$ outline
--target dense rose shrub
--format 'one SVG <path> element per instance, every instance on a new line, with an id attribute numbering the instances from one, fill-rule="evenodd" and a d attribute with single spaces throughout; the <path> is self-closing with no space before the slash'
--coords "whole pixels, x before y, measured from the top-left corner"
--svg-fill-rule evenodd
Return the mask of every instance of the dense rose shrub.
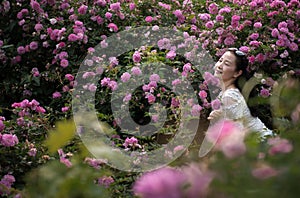
<path id="1" fill-rule="evenodd" d="M 258 70 L 263 72 L 275 79 L 279 77 L 278 73 L 291 70 L 297 72 L 293 75 L 299 75 L 299 63 L 296 57 L 299 49 L 299 1 L 282 1 L 278 0 L 274 1 L 239 1 L 207 1 L 207 12 L 202 13 L 198 13 L 196 22 L 197 32 L 204 48 L 209 50 L 213 54 L 222 55 L 222 48 L 231 47 L 239 47 L 240 50 L 246 53 L 251 64 L 248 70 Z M 214 24 L 213 28 L 208 24 Z"/>
<path id="2" fill-rule="evenodd" d="M 8 195 L 17 193 L 18 191 L 14 190 L 10 191 L 14 183 L 18 185 L 24 185 L 24 174 L 36 167 L 46 162 L 48 158 L 46 154 L 46 149 L 41 142 L 45 139 L 48 127 L 50 128 L 49 124 L 47 124 L 47 119 L 45 113 L 45 109 L 39 105 L 39 102 L 34 99 L 30 101 L 26 99 L 20 102 L 16 102 L 12 104 L 13 112 L 12 119 L 7 120 L 2 116 L 0 116 L 1 123 L 0 140 L 1 165 L 0 174 L 3 178 L 3 183 L 8 189 L 3 191 L 2 186 L 0 192 Z M 9 180 L 8 178 L 13 178 Z"/>

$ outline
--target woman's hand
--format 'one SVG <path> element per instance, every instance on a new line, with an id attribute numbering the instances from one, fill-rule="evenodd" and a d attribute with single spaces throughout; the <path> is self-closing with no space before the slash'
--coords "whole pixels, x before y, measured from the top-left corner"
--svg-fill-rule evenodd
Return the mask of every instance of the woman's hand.
<path id="1" fill-rule="evenodd" d="M 216 119 L 220 118 L 222 114 L 222 110 L 220 109 L 218 110 L 213 110 L 209 115 L 207 119 L 210 120 Z"/>

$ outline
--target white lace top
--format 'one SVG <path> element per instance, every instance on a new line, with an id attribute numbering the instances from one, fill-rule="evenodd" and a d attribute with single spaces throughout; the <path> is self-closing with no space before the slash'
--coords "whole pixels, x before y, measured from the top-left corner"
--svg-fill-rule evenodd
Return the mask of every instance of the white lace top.
<path id="1" fill-rule="evenodd" d="M 265 125 L 258 117 L 254 117 L 252 116 L 245 100 L 240 91 L 236 88 L 229 88 L 231 89 L 227 89 L 223 94 L 221 91 L 220 96 L 219 94 L 222 104 L 223 116 L 227 119 L 228 119 L 239 122 L 242 126 L 251 131 L 259 132 L 260 133 L 260 137 L 263 138 L 269 135 L 271 135 L 274 133 L 269 129 L 265 126 Z"/>

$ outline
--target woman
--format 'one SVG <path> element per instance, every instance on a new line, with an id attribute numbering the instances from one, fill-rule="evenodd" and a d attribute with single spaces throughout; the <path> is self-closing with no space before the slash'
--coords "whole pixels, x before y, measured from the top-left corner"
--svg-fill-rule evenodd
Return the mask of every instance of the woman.
<path id="1" fill-rule="evenodd" d="M 216 64 L 214 68 L 215 72 L 214 75 L 220 78 L 222 82 L 222 90 L 219 96 L 222 104 L 222 106 L 219 110 L 215 110 L 211 112 L 208 118 L 210 120 L 216 121 L 217 119 L 222 118 L 229 119 L 237 122 L 250 131 L 259 132 L 262 139 L 273 134 L 271 130 L 267 128 L 263 122 L 257 117 L 253 117 L 242 94 L 238 87 L 239 87 L 238 82 L 240 78 L 244 77 L 249 74 L 246 69 L 248 65 L 248 61 L 246 55 L 241 51 L 236 48 L 229 48 L 221 57 Z"/>

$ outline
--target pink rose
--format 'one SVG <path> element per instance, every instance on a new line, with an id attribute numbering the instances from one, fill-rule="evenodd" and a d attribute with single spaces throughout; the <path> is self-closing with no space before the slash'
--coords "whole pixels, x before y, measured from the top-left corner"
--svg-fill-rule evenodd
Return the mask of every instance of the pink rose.
<path id="1" fill-rule="evenodd" d="M 213 110 L 217 110 L 220 109 L 221 105 L 221 103 L 219 99 L 216 99 L 211 102 L 211 106 Z"/>
<path id="2" fill-rule="evenodd" d="M 141 75 L 142 71 L 141 72 L 140 68 L 136 67 L 133 67 L 131 70 L 131 71 L 133 75 L 138 75 L 136 76 Z"/>
<path id="3" fill-rule="evenodd" d="M 259 37 L 259 33 L 252 33 L 250 36 L 251 39 L 253 40 L 257 40 Z"/>
<path id="4" fill-rule="evenodd" d="M 141 145 L 138 144 L 138 139 L 137 139 L 134 137 L 128 138 L 128 136 L 125 140 L 124 144 L 123 145 L 125 148 L 130 147 L 137 147 L 141 148 Z"/>
<path id="5" fill-rule="evenodd" d="M 117 90 L 118 86 L 117 82 L 113 80 L 112 80 L 108 83 L 108 87 L 113 91 Z"/>
<path id="6" fill-rule="evenodd" d="M 151 81 L 159 82 L 160 80 L 160 76 L 157 74 L 152 74 L 149 78 L 150 82 Z"/>
<path id="7" fill-rule="evenodd" d="M 234 22 L 238 22 L 240 20 L 240 16 L 238 15 L 233 15 L 231 20 Z"/>
<path id="8" fill-rule="evenodd" d="M 248 53 L 250 51 L 249 47 L 245 46 L 242 46 L 242 48 L 241 46 L 239 50 L 245 53 Z"/>
<path id="9" fill-rule="evenodd" d="M 203 108 L 198 104 L 194 105 L 193 104 L 191 111 L 192 116 L 199 116 L 201 111 Z"/>
<path id="10" fill-rule="evenodd" d="M 10 134 L 3 134 L 1 138 L 0 142 L 3 146 L 10 147 L 11 147 L 19 143 L 19 141 L 16 135 Z"/>
<path id="11" fill-rule="evenodd" d="M 62 107 L 61 110 L 63 112 L 67 112 L 69 109 L 69 107 Z"/>
<path id="12" fill-rule="evenodd" d="M 202 90 L 198 93 L 200 94 L 198 94 L 201 99 L 205 99 L 207 96 L 207 92 L 204 90 Z"/>
<path id="13" fill-rule="evenodd" d="M 148 103 L 151 104 L 153 104 L 155 102 L 156 98 L 153 94 L 149 94 L 145 97 L 148 99 Z"/>
<path id="14" fill-rule="evenodd" d="M 130 79 L 131 75 L 127 72 L 126 72 L 122 74 L 121 79 L 122 82 L 126 82 Z"/>
<path id="15" fill-rule="evenodd" d="M 68 41 L 73 42 L 78 40 L 79 39 L 77 35 L 72 33 L 72 35 L 71 33 L 68 37 Z"/>
<path id="16" fill-rule="evenodd" d="M 33 157 L 36 156 L 37 150 L 36 148 L 30 148 L 29 152 L 28 150 L 28 155 Z"/>
<path id="17" fill-rule="evenodd" d="M 37 32 L 39 32 L 43 29 L 43 25 L 39 23 L 34 26 L 36 27 L 34 27 Z"/>
<path id="18" fill-rule="evenodd" d="M 109 23 L 107 27 L 111 30 L 109 31 L 117 32 L 118 30 L 118 29 L 117 25 L 113 23 Z"/>
<path id="19" fill-rule="evenodd" d="M 153 115 L 152 114 L 151 119 L 153 122 L 158 122 L 159 119 L 159 115 Z"/>
<path id="20" fill-rule="evenodd" d="M 89 85 L 88 88 L 89 91 L 94 92 L 97 90 L 97 86 L 92 83 L 92 84 Z"/>
<path id="21" fill-rule="evenodd" d="M 234 44 L 235 42 L 235 41 L 233 37 L 234 36 L 227 36 L 224 41 L 224 44 L 228 46 L 230 46 Z"/>
<path id="22" fill-rule="evenodd" d="M 153 21 L 153 17 L 151 16 L 147 16 L 145 19 L 146 22 L 151 23 Z"/>
<path id="23" fill-rule="evenodd" d="M 120 2 L 116 2 L 118 3 L 114 3 L 110 4 L 110 9 L 116 12 L 120 11 L 121 7 L 120 6 Z"/>
<path id="24" fill-rule="evenodd" d="M 214 22 L 213 21 L 209 21 L 205 24 L 206 28 L 211 29 L 214 27 Z"/>
<path id="25" fill-rule="evenodd" d="M 42 114 L 46 112 L 46 111 L 43 107 L 39 106 L 37 106 L 35 110 L 36 112 L 41 113 L 42 113 Z"/>
<path id="26" fill-rule="evenodd" d="M 127 95 L 123 98 L 123 102 L 127 102 L 131 100 L 132 95 L 130 94 L 125 94 Z"/>
<path id="27" fill-rule="evenodd" d="M 274 137 L 276 138 L 269 138 L 268 140 L 268 144 L 272 146 L 271 147 L 268 152 L 270 155 L 274 155 L 280 153 L 288 153 L 292 151 L 293 150 L 293 146 L 287 139 L 283 139 L 279 137 Z"/>
<path id="28" fill-rule="evenodd" d="M 112 13 L 108 12 L 105 13 L 105 18 L 107 19 L 111 19 L 112 17 Z"/>
<path id="29" fill-rule="evenodd" d="M 256 58 L 255 58 L 257 62 L 262 63 L 266 60 L 264 59 L 266 59 L 264 54 L 260 53 L 258 54 L 257 54 Z"/>
<path id="30" fill-rule="evenodd" d="M 129 6 L 129 8 L 131 11 L 135 9 L 136 7 L 137 6 L 133 3 L 130 3 Z"/>
<path id="31" fill-rule="evenodd" d="M 239 156 L 245 153 L 246 151 L 246 147 L 244 143 L 244 139 L 246 132 L 247 131 L 242 130 L 239 125 L 232 121 L 226 120 L 220 120 L 207 130 L 206 137 L 208 141 L 215 145 L 215 149 L 218 150 L 222 151 L 226 157 L 230 158 L 234 158 Z"/>
<path id="32" fill-rule="evenodd" d="M 29 44 L 29 48 L 32 50 L 36 50 L 38 47 L 38 42 L 34 41 L 33 41 Z"/>
<path id="33" fill-rule="evenodd" d="M 78 13 L 82 15 L 86 14 L 87 12 L 88 6 L 84 5 L 81 5 L 78 9 Z"/>
<path id="34" fill-rule="evenodd" d="M 220 15 L 217 15 L 216 17 L 216 21 L 221 22 L 224 20 L 224 16 Z"/>
<path id="35" fill-rule="evenodd" d="M 176 52 L 173 50 L 169 51 L 166 55 L 166 58 L 173 60 L 176 56 Z"/>
<path id="36" fill-rule="evenodd" d="M 270 96 L 269 90 L 264 88 L 262 90 L 261 88 L 260 95 L 264 98 L 266 98 Z"/>
<path id="37" fill-rule="evenodd" d="M 289 46 L 289 49 L 293 51 L 298 51 L 298 46 L 295 42 L 291 42 Z"/>
<path id="38" fill-rule="evenodd" d="M 253 27 L 256 28 L 257 28 L 257 29 L 262 27 L 262 23 L 261 22 L 257 22 L 255 23 L 254 23 Z"/>
<path id="39" fill-rule="evenodd" d="M 280 47 L 285 47 L 286 44 L 284 40 L 283 39 L 279 39 L 276 41 L 276 45 Z"/>
<path id="40" fill-rule="evenodd" d="M 279 172 L 271 167 L 265 164 L 264 164 L 259 167 L 252 170 L 252 174 L 253 176 L 254 177 L 261 180 L 267 179 L 271 177 L 277 176 Z"/>
<path id="41" fill-rule="evenodd" d="M 62 95 L 61 96 L 60 92 L 55 92 L 52 94 L 52 98 L 60 98 Z"/>
<path id="42" fill-rule="evenodd" d="M 211 3 L 208 7 L 210 15 L 211 14 L 217 14 L 218 13 L 218 9 L 217 4 L 213 3 Z"/>
<path id="43" fill-rule="evenodd" d="M 0 120 L 0 132 L 4 130 L 5 126 L 2 120 Z M 1 137 L 0 139 L 1 141 Z"/>
<path id="44" fill-rule="evenodd" d="M 60 66 L 64 68 L 68 66 L 69 64 L 68 60 L 66 59 L 62 59 L 60 62 Z"/>
<path id="45" fill-rule="evenodd" d="M 172 98 L 171 101 L 171 106 L 174 107 L 178 107 L 180 104 L 180 100 L 177 98 Z"/>
<path id="46" fill-rule="evenodd" d="M 141 61 L 141 57 L 140 52 L 136 51 L 135 51 L 133 55 L 133 61 L 137 63 Z"/>
<path id="47" fill-rule="evenodd" d="M 20 54 L 20 55 L 25 53 L 26 52 L 24 47 L 23 46 L 19 46 L 17 49 L 18 54 Z"/>

